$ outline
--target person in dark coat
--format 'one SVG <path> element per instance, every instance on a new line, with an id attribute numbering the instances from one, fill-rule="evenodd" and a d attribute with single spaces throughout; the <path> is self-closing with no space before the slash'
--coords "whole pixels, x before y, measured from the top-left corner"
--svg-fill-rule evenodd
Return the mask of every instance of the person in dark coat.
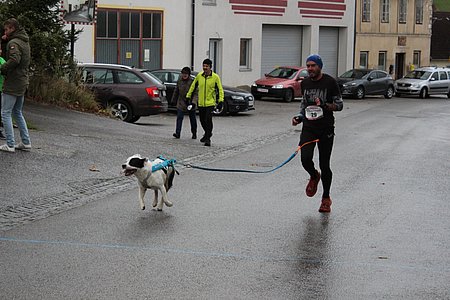
<path id="1" fill-rule="evenodd" d="M 192 100 L 187 100 L 186 95 L 193 81 L 191 77 L 191 69 L 188 67 L 184 67 L 181 71 L 181 75 L 178 81 L 174 92 L 172 96 L 171 103 L 176 103 L 177 111 L 176 128 L 175 132 L 173 136 L 178 139 L 181 137 L 181 133 L 183 120 L 186 113 L 189 115 L 190 123 L 191 127 L 192 139 L 197 139 L 197 126 L 196 115 L 197 97 L 192 97 Z"/>
<path id="2" fill-rule="evenodd" d="M 2 36 L 2 39 L 8 40 L 6 51 L 5 63 L 0 67 L 1 74 L 5 76 L 1 101 L 1 114 L 6 136 L 6 144 L 0 146 L 0 151 L 11 152 L 15 152 L 15 149 L 24 150 L 31 150 L 31 143 L 27 125 L 22 113 L 25 95 L 29 82 L 29 76 L 28 72 L 31 59 L 31 54 L 28 35 L 16 19 L 12 18 L 4 22 L 5 35 Z M 20 132 L 21 142 L 15 145 L 14 130 L 12 120 L 13 115 L 15 119 Z"/>

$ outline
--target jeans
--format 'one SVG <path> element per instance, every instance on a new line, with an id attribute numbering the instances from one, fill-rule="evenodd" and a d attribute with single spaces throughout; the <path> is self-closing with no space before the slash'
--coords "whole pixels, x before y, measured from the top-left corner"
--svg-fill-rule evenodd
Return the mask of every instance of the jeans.
<path id="1" fill-rule="evenodd" d="M 176 133 L 179 137 L 181 135 L 182 125 L 184 117 L 184 113 L 183 110 L 178 109 L 177 111 L 176 128 Z M 188 112 L 190 121 L 191 129 L 191 133 L 196 135 L 197 131 L 196 110 L 195 112 L 195 109 Z"/>
<path id="2" fill-rule="evenodd" d="M 22 114 L 22 112 L 24 101 L 24 95 L 18 96 L 3 93 L 1 100 L 1 113 L 6 139 L 7 144 L 10 148 L 15 146 L 14 131 L 12 120 L 13 115 L 19 129 L 21 140 L 23 144 L 28 145 L 31 143 L 27 126 L 26 122 Z"/>

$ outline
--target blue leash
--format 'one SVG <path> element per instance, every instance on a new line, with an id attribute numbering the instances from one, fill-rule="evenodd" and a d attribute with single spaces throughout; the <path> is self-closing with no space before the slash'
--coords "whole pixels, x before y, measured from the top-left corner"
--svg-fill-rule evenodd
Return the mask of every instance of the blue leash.
<path id="1" fill-rule="evenodd" d="M 267 173 L 272 172 L 282 167 L 293 159 L 298 153 L 301 148 L 306 145 L 312 143 L 318 142 L 319 140 L 317 139 L 315 140 L 309 141 L 297 147 L 296 151 L 285 161 L 278 166 L 270 170 L 260 171 L 253 170 L 237 169 L 231 169 L 211 168 L 203 167 L 189 164 L 185 164 L 183 165 L 187 167 L 190 168 L 198 169 L 206 171 L 223 172 L 229 172 L 250 173 Z"/>

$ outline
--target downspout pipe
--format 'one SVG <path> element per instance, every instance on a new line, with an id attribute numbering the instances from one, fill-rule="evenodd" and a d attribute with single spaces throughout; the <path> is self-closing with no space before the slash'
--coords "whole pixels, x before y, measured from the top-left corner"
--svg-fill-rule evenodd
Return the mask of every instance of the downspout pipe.
<path id="1" fill-rule="evenodd" d="M 191 25 L 191 70 L 194 70 L 194 54 L 195 44 L 194 46 L 195 40 L 195 0 L 192 0 L 192 5 L 191 3 L 192 8 Z"/>
<path id="2" fill-rule="evenodd" d="M 353 27 L 354 25 L 353 32 L 353 60 L 352 65 L 354 69 L 355 67 L 355 56 L 357 55 L 356 52 L 356 46 L 357 28 L 357 22 L 359 22 L 359 20 L 356 20 L 357 16 L 357 9 L 359 9 L 358 6 L 358 1 L 356 1 L 355 4 L 354 18 L 354 22 Z"/>

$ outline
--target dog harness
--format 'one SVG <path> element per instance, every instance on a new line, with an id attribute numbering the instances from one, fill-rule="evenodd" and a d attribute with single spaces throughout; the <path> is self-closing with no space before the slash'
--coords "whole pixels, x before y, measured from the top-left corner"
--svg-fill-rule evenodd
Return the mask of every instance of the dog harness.
<path id="1" fill-rule="evenodd" d="M 165 158 L 161 155 L 160 154 L 157 158 L 162 160 L 164 161 L 155 165 L 152 165 L 152 172 L 158 171 L 158 170 L 166 168 L 169 166 L 173 166 L 176 162 L 176 159 L 167 159 Z"/>
<path id="2" fill-rule="evenodd" d="M 160 170 L 164 170 L 162 171 L 167 174 L 167 167 L 172 166 L 176 163 L 176 159 L 167 159 L 162 156 L 162 155 L 158 155 L 160 156 L 156 157 L 164 161 L 154 165 L 152 165 L 151 173 L 150 171 L 144 180 L 144 182 L 148 182 L 147 181 L 153 172 Z"/>

